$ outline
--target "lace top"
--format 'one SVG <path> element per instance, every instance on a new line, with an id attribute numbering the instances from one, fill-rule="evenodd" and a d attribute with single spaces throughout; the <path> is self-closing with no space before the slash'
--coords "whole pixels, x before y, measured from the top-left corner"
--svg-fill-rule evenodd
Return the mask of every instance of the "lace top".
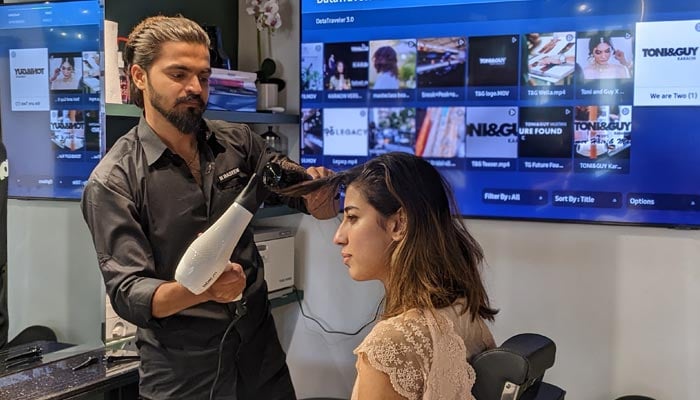
<path id="1" fill-rule="evenodd" d="M 443 309 L 425 311 L 421 310 L 411 310 L 400 315 L 379 322 L 372 330 L 354 352 L 359 357 L 364 355 L 372 367 L 388 375 L 394 390 L 406 399 L 441 400 L 474 399 L 470 392 L 475 380 L 475 372 L 467 361 L 473 355 L 495 346 L 491 332 L 482 319 L 471 321 L 469 313 L 460 316 L 458 312 L 461 307 L 448 307 Z M 359 375 L 353 390 L 352 400 L 358 400 Z"/>

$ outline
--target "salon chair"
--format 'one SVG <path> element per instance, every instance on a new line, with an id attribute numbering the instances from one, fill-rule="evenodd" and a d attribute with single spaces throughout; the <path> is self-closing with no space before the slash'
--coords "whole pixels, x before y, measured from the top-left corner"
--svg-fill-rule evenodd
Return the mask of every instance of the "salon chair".
<path id="1" fill-rule="evenodd" d="M 515 335 L 507 340 L 500 346 L 483 352 L 472 357 L 470 362 L 476 373 L 476 382 L 472 389 L 472 393 L 477 400 L 563 400 L 566 392 L 558 387 L 542 381 L 545 371 L 553 365 L 555 360 L 556 347 L 553 341 L 542 335 L 530 333 Z"/>
<path id="2" fill-rule="evenodd" d="M 565 391 L 556 386 L 542 382 L 544 372 L 554 364 L 556 347 L 553 341 L 546 337 L 538 334 L 527 333 L 514 336 L 507 340 L 499 347 L 485 351 L 472 357 L 470 362 L 476 373 L 476 382 L 472 389 L 472 393 L 477 400 L 563 400 L 565 396 Z M 339 400 L 334 398 L 322 397 L 303 399 L 306 400 Z"/>
<path id="3" fill-rule="evenodd" d="M 34 325 L 24 329 L 11 340 L 7 344 L 8 347 L 18 346 L 37 341 L 57 342 L 57 337 L 54 331 L 49 327 L 38 325 Z"/>

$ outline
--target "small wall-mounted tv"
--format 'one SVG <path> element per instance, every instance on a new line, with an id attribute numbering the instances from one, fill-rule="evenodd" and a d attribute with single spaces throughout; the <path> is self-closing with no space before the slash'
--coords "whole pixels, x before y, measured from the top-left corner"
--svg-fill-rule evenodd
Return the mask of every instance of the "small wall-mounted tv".
<path id="1" fill-rule="evenodd" d="M 538 220 L 700 228 L 700 10 L 700 2 L 683 0 L 518 0 L 432 0 L 333 1 L 301 1 L 301 96 L 300 155 L 302 165 L 323 165 L 339 171 L 389 151 L 403 151 L 422 156 L 439 169 L 453 187 L 464 217 Z"/>
<path id="2" fill-rule="evenodd" d="M 103 9 L 98 0 L 5 4 L 0 6 L 0 116 L 3 141 L 7 149 L 9 166 L 8 197 L 42 199 L 79 199 L 89 174 L 100 160 L 103 140 L 102 94 L 102 45 Z"/>

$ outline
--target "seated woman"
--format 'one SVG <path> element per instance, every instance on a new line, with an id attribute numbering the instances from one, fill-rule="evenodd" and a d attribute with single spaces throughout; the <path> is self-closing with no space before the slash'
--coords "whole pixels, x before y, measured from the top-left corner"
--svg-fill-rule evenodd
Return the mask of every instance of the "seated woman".
<path id="1" fill-rule="evenodd" d="M 459 214 L 449 186 L 434 167 L 422 158 L 410 154 L 393 152 L 381 155 L 361 165 L 329 177 L 307 182 L 296 188 L 297 194 L 304 194 L 324 184 L 335 192 L 340 186 L 345 186 L 344 217 L 333 239 L 341 248 L 341 256 L 352 278 L 359 281 L 378 280 L 384 284 L 386 304 L 382 318 L 355 351 L 358 372 L 351 399 L 472 399 L 471 388 L 475 381 L 475 374 L 467 359 L 496 345 L 486 322 L 493 320 L 497 311 L 491 307 L 479 270 L 483 257 L 482 249 L 466 228 Z"/>

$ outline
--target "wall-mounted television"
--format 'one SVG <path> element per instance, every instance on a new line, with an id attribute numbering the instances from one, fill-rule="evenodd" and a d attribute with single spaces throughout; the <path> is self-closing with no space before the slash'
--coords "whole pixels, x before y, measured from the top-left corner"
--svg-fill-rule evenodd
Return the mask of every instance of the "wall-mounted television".
<path id="1" fill-rule="evenodd" d="M 101 157 L 103 140 L 102 73 L 102 47 L 103 8 L 98 0 L 5 4 L 0 6 L 0 114 L 2 139 L 7 149 L 9 166 L 8 197 L 42 199 L 79 199 L 88 176 Z"/>
<path id="2" fill-rule="evenodd" d="M 425 157 L 452 183 L 462 214 L 467 217 L 603 223 L 700 228 L 700 2 L 683 0 L 519 0 L 373 0 L 355 1 L 305 0 L 301 2 L 301 94 L 300 157 L 303 165 L 323 165 L 338 171 L 388 151 L 406 151 Z"/>

